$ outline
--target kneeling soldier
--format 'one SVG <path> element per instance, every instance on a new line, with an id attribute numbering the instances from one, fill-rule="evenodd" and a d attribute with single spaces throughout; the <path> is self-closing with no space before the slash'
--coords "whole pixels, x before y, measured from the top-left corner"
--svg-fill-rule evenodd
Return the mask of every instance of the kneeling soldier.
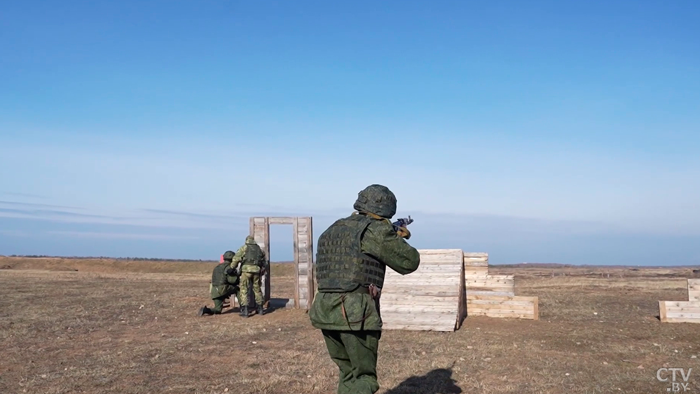
<path id="1" fill-rule="evenodd" d="M 239 291 L 239 284 L 240 280 L 235 269 L 232 265 L 232 259 L 235 254 L 231 251 L 226 251 L 223 256 L 223 260 L 213 270 L 210 288 L 210 293 L 211 297 L 214 301 L 214 308 L 210 309 L 203 305 L 199 312 L 199 316 L 206 314 L 221 314 L 223 306 L 224 300 L 229 297 L 238 297 Z M 238 299 L 239 305 L 243 305 L 240 299 Z"/>

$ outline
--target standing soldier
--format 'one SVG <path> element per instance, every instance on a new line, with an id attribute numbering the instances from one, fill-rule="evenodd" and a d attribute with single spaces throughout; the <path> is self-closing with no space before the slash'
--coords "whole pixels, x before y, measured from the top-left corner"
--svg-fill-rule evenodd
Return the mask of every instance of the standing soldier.
<path id="1" fill-rule="evenodd" d="M 239 279 L 232 264 L 232 259 L 235 254 L 231 251 L 226 251 L 222 256 L 220 263 L 213 269 L 212 278 L 210 286 L 210 295 L 214 302 L 214 309 L 210 309 L 204 306 L 199 310 L 199 316 L 205 314 L 209 315 L 216 314 L 221 314 L 224 301 L 227 297 L 238 297 L 239 287 L 238 289 Z M 242 305 L 240 297 L 238 299 L 239 305 Z"/>
<path id="2" fill-rule="evenodd" d="M 417 250 L 405 241 L 410 238 L 410 232 L 405 228 L 395 229 L 389 219 L 396 214 L 396 196 L 385 186 L 372 184 L 360 192 L 354 206 L 357 211 L 350 216 L 336 221 L 319 238 L 316 260 L 316 276 L 318 284 L 318 293 L 314 299 L 309 314 L 312 325 L 321 330 L 330 356 L 339 368 L 338 394 L 373 394 L 379 390 L 376 371 L 378 344 L 381 336 L 382 322 L 380 314 L 379 300 L 387 266 L 402 275 L 414 272 L 419 266 L 420 256 Z"/>
<path id="3" fill-rule="evenodd" d="M 232 266 L 236 267 L 237 272 L 240 272 L 241 282 L 239 298 L 241 301 L 241 316 L 248 317 L 248 292 L 250 280 L 252 282 L 257 308 L 257 314 L 264 315 L 263 305 L 264 301 L 261 289 L 261 277 L 268 270 L 269 265 L 262 250 L 252 236 L 247 236 L 244 245 L 236 252 L 232 262 Z M 240 270 L 237 266 L 241 263 Z"/>

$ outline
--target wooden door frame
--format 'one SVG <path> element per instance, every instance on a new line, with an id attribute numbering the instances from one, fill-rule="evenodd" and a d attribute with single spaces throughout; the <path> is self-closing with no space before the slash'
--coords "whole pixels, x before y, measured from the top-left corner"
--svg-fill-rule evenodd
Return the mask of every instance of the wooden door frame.
<path id="1" fill-rule="evenodd" d="M 299 279 L 300 275 L 299 270 L 300 261 L 299 240 L 299 233 L 298 229 L 300 220 L 308 220 L 308 230 L 307 228 L 309 261 L 307 268 L 307 302 L 306 309 L 309 309 L 315 294 L 315 289 L 313 253 L 313 222 L 312 217 L 250 217 L 249 224 L 249 234 L 255 238 L 255 221 L 262 221 L 262 241 L 264 244 L 263 251 L 268 261 L 270 261 L 270 225 L 286 225 L 291 224 L 293 233 L 293 242 L 295 278 L 294 295 L 294 309 L 300 309 Z M 271 269 L 264 275 L 264 301 L 266 305 L 269 304 L 271 287 L 270 274 Z"/>

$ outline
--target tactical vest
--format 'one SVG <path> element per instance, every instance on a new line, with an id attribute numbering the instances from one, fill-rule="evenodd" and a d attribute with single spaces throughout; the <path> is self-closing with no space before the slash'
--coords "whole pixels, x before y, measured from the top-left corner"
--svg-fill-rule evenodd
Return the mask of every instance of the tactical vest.
<path id="1" fill-rule="evenodd" d="M 263 258 L 263 253 L 259 245 L 255 244 L 247 244 L 245 255 L 243 256 L 243 260 L 242 265 L 259 265 L 259 261 Z"/>
<path id="2" fill-rule="evenodd" d="M 381 288 L 384 280 L 386 268 L 384 264 L 361 251 L 361 238 L 372 219 L 363 215 L 354 215 L 347 218 L 338 220 L 319 237 L 316 260 L 316 277 L 318 284 L 318 291 L 323 292 L 349 292 L 355 290 L 361 285 L 366 286 L 373 284 Z"/>
<path id="3" fill-rule="evenodd" d="M 213 286 L 228 285 L 229 283 L 227 279 L 226 270 L 229 267 L 230 261 L 226 261 L 217 265 L 214 269 L 212 275 L 212 282 L 211 282 Z"/>

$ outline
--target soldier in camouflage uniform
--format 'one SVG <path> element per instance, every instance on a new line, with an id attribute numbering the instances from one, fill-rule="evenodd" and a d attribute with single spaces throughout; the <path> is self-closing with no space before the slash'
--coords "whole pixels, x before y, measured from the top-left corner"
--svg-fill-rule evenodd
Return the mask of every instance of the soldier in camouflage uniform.
<path id="1" fill-rule="evenodd" d="M 387 266 L 402 275 L 414 272 L 419 266 L 420 256 L 417 250 L 405 241 L 410 238 L 410 232 L 403 227 L 396 231 L 389 219 L 396 214 L 396 197 L 387 187 L 375 184 L 369 186 L 360 192 L 354 206 L 357 211 L 350 216 L 336 221 L 319 237 L 316 261 L 316 277 L 318 284 L 318 292 L 313 301 L 309 314 L 312 325 L 321 330 L 330 356 L 339 369 L 338 394 L 373 394 L 379 390 L 376 371 L 378 344 L 381 336 L 382 320 L 380 315 L 379 298 Z"/>
<path id="2" fill-rule="evenodd" d="M 232 259 L 234 255 L 233 251 L 227 251 L 223 254 L 221 262 L 213 269 L 212 278 L 210 286 L 210 295 L 214 302 L 214 308 L 210 309 L 203 305 L 199 312 L 199 316 L 217 314 L 221 314 L 223 306 L 224 300 L 229 297 L 239 296 L 238 291 L 239 278 L 232 263 Z M 239 305 L 242 305 L 240 298 L 238 298 Z"/>
<path id="3" fill-rule="evenodd" d="M 253 290 L 257 307 L 257 314 L 264 315 L 263 305 L 264 301 L 261 289 L 261 277 L 269 269 L 269 265 L 262 250 L 252 236 L 247 236 L 244 245 L 238 250 L 233 258 L 232 265 L 236 267 L 237 272 L 240 272 L 241 282 L 239 300 L 246 300 L 241 305 L 241 316 L 248 317 L 248 291 L 250 282 L 252 282 Z M 240 262 L 240 268 L 237 267 Z"/>

